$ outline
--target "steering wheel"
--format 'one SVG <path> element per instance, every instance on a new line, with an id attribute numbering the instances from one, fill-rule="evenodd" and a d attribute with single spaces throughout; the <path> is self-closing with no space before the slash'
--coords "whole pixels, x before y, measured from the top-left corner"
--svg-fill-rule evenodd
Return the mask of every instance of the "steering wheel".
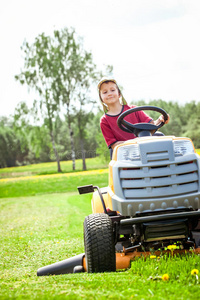
<path id="1" fill-rule="evenodd" d="M 139 111 L 148 110 L 155 111 L 161 113 L 164 117 L 165 122 L 168 118 L 168 116 L 166 112 L 162 109 L 158 107 L 154 106 L 137 106 L 139 107 L 132 108 L 124 112 L 118 117 L 117 121 L 118 127 L 124 131 L 135 134 L 137 137 L 146 136 L 150 136 L 154 133 L 166 123 L 162 122 L 158 125 L 156 125 L 149 123 L 140 123 L 132 124 L 129 122 L 124 120 L 125 117 L 130 114 Z"/>

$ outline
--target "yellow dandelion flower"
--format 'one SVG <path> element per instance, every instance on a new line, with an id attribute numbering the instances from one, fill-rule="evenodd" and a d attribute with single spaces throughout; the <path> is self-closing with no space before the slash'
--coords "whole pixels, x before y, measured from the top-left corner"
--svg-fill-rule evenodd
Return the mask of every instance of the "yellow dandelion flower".
<path id="1" fill-rule="evenodd" d="M 168 274 L 164 274 L 162 277 L 163 282 L 164 281 L 168 281 L 169 279 L 169 275 Z"/>
<path id="2" fill-rule="evenodd" d="M 155 259 L 157 257 L 155 255 L 151 255 L 150 258 L 151 259 Z"/>
<path id="3" fill-rule="evenodd" d="M 166 247 L 168 248 L 166 249 L 173 250 L 177 248 L 177 246 L 175 245 L 170 245 Z"/>
<path id="4" fill-rule="evenodd" d="M 191 271 L 191 275 L 198 275 L 199 272 L 198 269 L 194 269 Z"/>

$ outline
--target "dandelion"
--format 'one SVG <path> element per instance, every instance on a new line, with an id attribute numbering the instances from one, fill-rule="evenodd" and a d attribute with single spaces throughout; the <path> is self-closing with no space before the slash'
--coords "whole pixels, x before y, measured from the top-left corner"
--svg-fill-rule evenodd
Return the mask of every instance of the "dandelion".
<path id="1" fill-rule="evenodd" d="M 164 281 L 168 281 L 169 279 L 169 275 L 168 274 L 164 274 L 162 277 L 163 282 Z"/>
<path id="2" fill-rule="evenodd" d="M 166 247 L 168 248 L 167 249 L 171 250 L 174 251 L 172 250 L 177 249 L 177 246 L 175 245 L 170 245 Z"/>
<path id="3" fill-rule="evenodd" d="M 150 258 L 151 259 L 155 259 L 157 257 L 155 255 L 151 255 Z"/>
<path id="4" fill-rule="evenodd" d="M 198 275 L 199 272 L 198 269 L 194 269 L 191 271 L 191 275 Z"/>

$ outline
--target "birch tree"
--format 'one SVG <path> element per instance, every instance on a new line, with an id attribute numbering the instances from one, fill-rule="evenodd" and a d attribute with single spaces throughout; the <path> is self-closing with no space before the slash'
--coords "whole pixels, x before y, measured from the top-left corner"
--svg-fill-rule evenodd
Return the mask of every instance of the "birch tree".
<path id="1" fill-rule="evenodd" d="M 39 103 L 40 113 L 48 127 L 58 166 L 58 171 L 61 171 L 59 163 L 59 158 L 56 149 L 55 139 L 53 133 L 53 125 L 56 115 L 60 111 L 66 116 L 67 124 L 69 130 L 73 165 L 73 170 L 75 170 L 75 152 L 72 125 L 73 120 L 72 117 L 73 110 L 71 104 L 76 97 L 78 90 L 88 88 L 92 80 L 99 78 L 99 74 L 96 70 L 96 65 L 94 64 L 91 52 L 87 52 L 83 47 L 83 42 L 81 38 L 77 36 L 73 28 L 65 28 L 59 31 L 57 30 L 53 31 L 53 36 L 47 36 L 43 33 L 37 37 L 32 45 L 25 41 L 22 47 L 25 57 L 24 68 L 19 75 L 14 76 L 22 84 L 26 83 L 30 87 L 37 91 L 39 95 L 39 99 L 35 103 Z"/>

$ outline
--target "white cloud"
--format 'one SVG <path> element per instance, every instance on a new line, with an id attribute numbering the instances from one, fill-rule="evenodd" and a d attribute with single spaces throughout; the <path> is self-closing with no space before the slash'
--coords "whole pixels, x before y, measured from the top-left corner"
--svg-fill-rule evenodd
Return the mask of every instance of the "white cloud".
<path id="1" fill-rule="evenodd" d="M 0 18 L 0 38 L 1 42 L 0 59 L 0 80 L 2 88 L 0 95 L 1 103 L 5 104 L 1 108 L 0 115 L 12 113 L 17 103 L 28 99 L 30 103 L 33 95 L 27 93 L 27 89 L 14 80 L 14 75 L 18 74 L 23 65 L 22 53 L 20 48 L 25 38 L 31 43 L 38 34 L 44 32 L 49 35 L 55 29 L 72 26 L 80 36 L 84 36 L 84 44 L 86 48 L 92 51 L 95 62 L 100 66 L 111 63 L 114 67 L 114 75 L 124 88 L 124 94 L 128 101 L 143 99 L 147 100 L 154 99 L 172 100 L 182 102 L 187 102 L 193 99 L 199 101 L 199 77 L 200 61 L 199 57 L 200 47 L 198 39 L 200 24 L 200 0 L 123 0 L 104 0 L 100 1 L 90 0 L 59 0 L 55 1 L 39 0 L 32 1 L 22 0 L 15 1 L 8 0 L 1 5 Z"/>

